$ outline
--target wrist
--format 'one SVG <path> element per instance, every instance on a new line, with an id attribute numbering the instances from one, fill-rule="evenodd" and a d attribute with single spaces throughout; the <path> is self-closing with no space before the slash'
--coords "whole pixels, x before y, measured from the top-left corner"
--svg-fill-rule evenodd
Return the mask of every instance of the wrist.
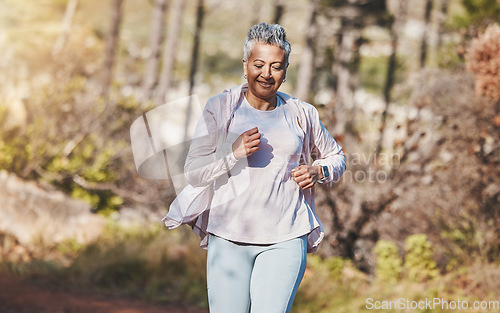
<path id="1" fill-rule="evenodd" d="M 320 165 L 321 179 L 318 181 L 323 182 L 324 182 L 328 180 L 330 176 L 329 170 L 327 166 L 325 165 Z"/>
<path id="2" fill-rule="evenodd" d="M 236 140 L 231 146 L 231 150 L 230 148 L 232 154 L 235 158 L 235 159 L 239 160 L 240 158 L 237 154 L 238 149 L 238 145 Z"/>
<path id="3" fill-rule="evenodd" d="M 323 173 L 320 165 L 315 165 L 317 166 L 313 166 L 315 167 L 318 179 L 319 180 L 325 179 L 324 178 Z"/>

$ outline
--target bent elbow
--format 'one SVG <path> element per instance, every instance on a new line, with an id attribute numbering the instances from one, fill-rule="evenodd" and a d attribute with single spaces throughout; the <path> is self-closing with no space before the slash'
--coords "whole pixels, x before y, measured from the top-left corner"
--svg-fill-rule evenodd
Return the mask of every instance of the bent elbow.
<path id="1" fill-rule="evenodd" d="M 184 175 L 186 179 L 189 184 L 195 187 L 201 186 L 202 185 L 202 181 L 199 174 L 191 165 L 191 164 L 186 163 L 184 169 Z"/>
<path id="2" fill-rule="evenodd" d="M 347 165 L 346 163 L 346 159 L 345 155 L 342 154 L 337 166 L 337 175 L 336 180 L 339 180 L 342 175 L 343 175 L 346 170 Z"/>
<path id="3" fill-rule="evenodd" d="M 188 183 L 194 187 L 201 187 L 210 184 L 209 180 L 205 178 L 205 175 L 201 169 L 194 169 L 186 165 L 184 173 L 186 179 Z"/>

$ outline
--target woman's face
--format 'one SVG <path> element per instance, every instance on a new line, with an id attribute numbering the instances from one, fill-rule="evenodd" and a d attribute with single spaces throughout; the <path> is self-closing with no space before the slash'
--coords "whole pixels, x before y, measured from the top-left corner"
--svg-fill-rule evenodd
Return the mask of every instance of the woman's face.
<path id="1" fill-rule="evenodd" d="M 248 84 L 248 90 L 253 96 L 266 101 L 272 101 L 272 100 L 285 78 L 288 65 L 284 50 L 277 46 L 258 43 L 255 44 L 247 61 L 243 61 L 244 74 L 247 78 Z"/>

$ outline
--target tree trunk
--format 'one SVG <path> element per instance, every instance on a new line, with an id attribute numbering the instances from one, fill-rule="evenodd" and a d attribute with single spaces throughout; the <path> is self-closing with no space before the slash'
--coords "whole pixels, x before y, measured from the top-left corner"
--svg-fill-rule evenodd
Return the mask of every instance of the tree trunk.
<path id="1" fill-rule="evenodd" d="M 147 64 L 143 84 L 143 95 L 145 100 L 151 98 L 152 92 L 158 81 L 158 77 L 161 52 L 161 46 L 163 41 L 164 35 L 165 14 L 167 9 L 167 0 L 155 0 L 152 19 L 151 23 L 150 42 L 149 46 L 151 51 Z"/>
<path id="2" fill-rule="evenodd" d="M 433 2 L 432 0 L 426 0 L 425 12 L 424 17 L 424 30 L 422 38 L 420 54 L 420 68 L 424 68 L 425 67 L 428 56 L 428 38 L 430 23 L 431 14 L 432 10 Z"/>
<path id="3" fill-rule="evenodd" d="M 315 44 L 314 48 L 313 73 L 309 87 L 310 89 L 309 94 L 315 96 L 325 88 L 331 90 L 333 96 L 334 90 L 333 82 L 331 84 L 332 71 L 334 63 L 333 51 L 336 51 L 336 44 L 338 41 L 337 37 L 338 29 L 335 25 L 337 25 L 333 17 L 326 15 L 327 20 L 321 23 L 317 21 Z M 318 98 L 319 104 L 326 105 L 328 100 Z M 323 14 L 320 10 L 318 14 Z"/>
<path id="4" fill-rule="evenodd" d="M 341 32 L 340 42 L 338 46 L 338 50 L 333 67 L 333 73 L 336 80 L 336 86 L 335 95 L 333 99 L 333 105 L 330 111 L 331 116 L 330 121 L 336 121 L 333 129 L 334 135 L 342 136 L 346 134 L 346 126 L 350 121 L 349 113 L 353 108 L 354 104 L 353 97 L 353 91 L 351 87 L 352 74 L 350 68 L 354 55 L 353 51 L 356 43 L 360 35 L 360 31 L 354 27 L 352 21 L 347 19 L 343 21 L 343 25 Z"/>
<path id="5" fill-rule="evenodd" d="M 273 23 L 276 24 L 280 24 L 280 22 L 284 12 L 284 0 L 275 0 L 274 5 L 274 14 Z"/>
<path id="6" fill-rule="evenodd" d="M 318 10 L 319 0 L 311 0 L 310 5 L 309 24 L 307 28 L 306 41 L 301 57 L 297 78 L 296 97 L 306 101 L 310 101 L 309 94 L 314 67 L 315 51 L 315 41 L 317 34 L 317 21 L 316 21 Z"/>
<path id="7" fill-rule="evenodd" d="M 389 57 L 387 70 L 386 81 L 384 88 L 384 97 L 385 105 L 384 110 L 382 113 L 379 139 L 376 148 L 376 155 L 379 155 L 382 149 L 384 136 L 386 127 L 387 114 L 391 99 L 391 92 L 394 85 L 394 81 L 397 63 L 397 55 L 399 40 L 398 32 L 402 26 L 407 7 L 406 5 L 407 1 L 405 0 L 400 0 L 397 15 L 394 16 L 392 23 L 390 27 L 391 39 L 391 53 Z"/>
<path id="8" fill-rule="evenodd" d="M 197 7 L 196 20 L 196 24 L 194 36 L 194 40 L 192 53 L 191 60 L 191 64 L 189 76 L 189 94 L 190 96 L 193 92 L 195 84 L 195 77 L 197 70 L 198 66 L 199 50 L 203 18 L 204 18 L 204 0 L 198 0 Z"/>
<path id="9" fill-rule="evenodd" d="M 67 4 L 65 13 L 63 19 L 62 26 L 62 30 L 53 48 L 52 55 L 55 56 L 61 51 L 65 44 L 70 33 L 72 25 L 74 15 L 76 11 L 78 4 L 78 0 L 69 0 L 68 4 Z"/>
<path id="10" fill-rule="evenodd" d="M 102 85 L 101 94 L 108 94 L 111 84 L 113 76 L 113 70 L 116 58 L 118 48 L 119 40 L 120 27 L 123 13 L 122 10 L 124 0 L 113 0 L 112 4 L 111 19 L 111 26 L 107 37 L 106 44 L 105 58 L 104 60 Z"/>
<path id="11" fill-rule="evenodd" d="M 204 0 L 198 0 L 197 7 L 196 24 L 192 54 L 191 61 L 191 65 L 189 77 L 189 90 L 188 95 L 192 95 L 194 90 L 195 84 L 195 78 L 197 70 L 198 65 L 199 51 L 200 40 L 202 28 L 202 24 L 204 16 Z M 191 108 L 193 104 L 189 103 L 187 107 L 185 128 L 184 130 L 185 138 L 185 142 L 187 139 L 189 125 L 191 124 L 192 111 Z"/>
<path id="12" fill-rule="evenodd" d="M 441 5 L 439 23 L 438 29 L 437 48 L 439 49 L 442 47 L 444 30 L 444 25 L 445 25 L 448 13 L 449 0 L 441 0 Z"/>
<path id="13" fill-rule="evenodd" d="M 156 103 L 161 104 L 167 101 L 167 94 L 171 83 L 173 70 L 175 62 L 177 50 L 177 46 L 184 7 L 184 0 L 175 0 L 170 10 L 167 38 L 164 49 L 163 66 L 160 79 L 159 87 L 157 91 Z"/>

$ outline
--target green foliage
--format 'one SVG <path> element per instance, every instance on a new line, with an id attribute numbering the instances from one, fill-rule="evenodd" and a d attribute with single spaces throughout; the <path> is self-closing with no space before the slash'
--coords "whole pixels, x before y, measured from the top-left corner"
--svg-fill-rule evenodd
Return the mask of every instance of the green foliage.
<path id="1" fill-rule="evenodd" d="M 343 271 L 345 265 L 345 261 L 343 258 L 339 257 L 329 257 L 325 262 L 327 265 L 329 269 L 330 277 L 331 275 L 332 279 L 338 280 L 340 281 L 342 279 Z"/>
<path id="2" fill-rule="evenodd" d="M 201 64 L 203 71 L 210 74 L 210 76 L 215 75 L 224 75 L 223 79 L 230 79 L 237 78 L 241 77 L 243 64 L 242 66 L 241 58 L 236 59 L 231 57 L 226 53 L 221 51 L 213 55 L 209 55 L 205 56 L 205 60 Z"/>
<path id="3" fill-rule="evenodd" d="M 89 81 L 85 77 L 75 76 L 70 79 L 53 85 L 46 85 L 24 102 L 30 116 L 25 127 L 16 127 L 7 129 L 0 127 L 0 169 L 5 169 L 27 179 L 43 179 L 50 182 L 74 197 L 85 200 L 92 205 L 95 210 L 105 212 L 116 210 L 124 201 L 108 188 L 99 186 L 107 184 L 116 184 L 128 178 L 130 171 L 130 154 L 123 153 L 129 145 L 129 128 L 132 119 L 140 115 L 141 109 L 138 102 L 131 97 L 112 95 L 116 99 L 110 98 L 106 99 L 100 98 L 92 92 Z M 6 109 L 0 109 L 0 121 L 8 118 Z"/>
<path id="4" fill-rule="evenodd" d="M 447 266 L 447 270 L 451 270 L 461 266 L 467 266 L 479 260 L 483 262 L 495 262 L 498 258 L 498 253 L 499 249 L 498 242 L 498 230 L 495 226 L 495 214 L 499 213 L 500 205 L 491 202 L 491 206 L 484 208 L 493 216 L 485 219 L 481 218 L 474 210 L 470 213 L 463 213 L 454 217 L 453 223 L 448 224 L 441 222 L 438 224 L 441 229 L 441 237 L 447 241 L 447 245 L 445 247 L 445 251 L 450 260 Z"/>
<path id="5" fill-rule="evenodd" d="M 383 95 L 387 79 L 387 74 L 389 58 L 385 56 L 380 56 L 376 57 L 365 57 L 361 58 L 360 63 L 359 74 L 361 86 L 368 91 L 379 94 L 379 95 Z M 399 83 L 405 74 L 405 68 L 403 64 L 397 60 L 396 63 L 395 77 L 394 78 L 396 84 Z"/>
<path id="6" fill-rule="evenodd" d="M 464 59 L 463 54 L 457 52 L 457 44 L 454 42 L 447 42 L 441 47 L 437 56 L 437 63 L 440 68 L 445 69 L 453 70 L 457 68 L 463 67 L 464 63 Z"/>
<path id="7" fill-rule="evenodd" d="M 376 263 L 375 272 L 376 278 L 382 282 L 397 283 L 400 277 L 403 270 L 403 264 L 401 259 L 399 256 L 398 249 L 397 245 L 393 242 L 385 240 L 378 240 L 372 252 L 377 256 Z"/>
<path id="8" fill-rule="evenodd" d="M 361 85 L 368 91 L 380 94 L 384 93 L 383 92 L 387 75 L 387 63 L 388 59 L 385 57 L 365 57 L 361 59 L 359 71 L 360 71 L 360 79 Z"/>
<path id="9" fill-rule="evenodd" d="M 14 172 L 22 172 L 24 165 L 28 163 L 29 157 L 30 144 L 23 144 L 23 139 L 17 136 L 8 134 L 13 132 L 2 132 L 0 135 L 0 169 L 8 169 Z M 7 138 L 1 135 L 6 135 L 11 138 Z"/>
<path id="10" fill-rule="evenodd" d="M 360 286 L 364 286 L 367 281 L 365 276 L 354 267 L 351 262 L 339 257 L 321 258 L 319 255 L 308 255 L 308 262 L 305 275 L 297 294 L 292 312 L 308 313 L 325 312 L 330 312 L 335 309 L 336 312 L 347 312 L 356 311 L 359 299 L 355 299 L 356 295 L 356 290 L 361 290 Z"/>
<path id="11" fill-rule="evenodd" d="M 168 231 L 159 227 L 125 229 L 111 222 L 105 232 L 98 240 L 81 249 L 68 268 L 59 268 L 57 277 L 76 286 L 87 289 L 94 289 L 141 297 L 160 302 L 177 303 L 202 306 L 206 306 L 206 285 L 204 265 L 205 260 L 205 252 L 199 248 L 197 241 L 186 233 L 187 229 Z"/>
<path id="12" fill-rule="evenodd" d="M 5 169 L 26 179 L 47 181 L 73 196 L 89 202 L 96 211 L 107 212 L 116 210 L 125 200 L 113 192 L 115 186 L 127 184 L 134 185 L 130 178 L 133 164 L 129 150 L 129 127 L 133 119 L 143 113 L 145 108 L 133 97 L 123 95 L 114 90 L 106 97 L 101 97 L 98 90 L 98 80 L 95 75 L 102 58 L 104 46 L 88 24 L 80 23 L 71 29 L 73 30 L 61 50 L 54 56 L 52 52 L 54 39 L 44 32 L 21 42 L 29 45 L 20 50 L 24 53 L 16 57 L 16 66 L 31 69 L 23 75 L 38 78 L 33 80 L 14 76 L 11 81 L 26 81 L 22 85 L 30 91 L 22 101 L 26 115 L 26 119 L 13 126 L 5 122 L 10 118 L 7 110 L 9 103 L 0 103 L 0 169 Z M 47 23 L 47 17 L 57 12 L 57 19 L 66 8 L 68 0 L 53 0 L 46 7 L 50 7 L 43 18 L 39 12 L 28 12 L 37 17 L 37 26 L 29 24 L 36 29 L 41 24 Z M 21 14 L 14 17 L 27 25 Z M 9 86 L 0 91 L 9 95 Z M 16 33 L 17 29 L 12 29 L 12 36 L 19 37 Z M 38 79 L 43 73 L 43 79 Z"/>
<path id="13" fill-rule="evenodd" d="M 500 3 L 496 0 L 461 0 L 460 4 L 463 9 L 458 13 L 457 13 L 452 16 L 451 26 L 454 28 L 458 28 L 479 27 L 477 26 L 483 27 L 500 19 Z"/>
<path id="14" fill-rule="evenodd" d="M 156 302 L 182 304 L 192 306 L 207 307 L 205 274 L 206 254 L 198 245 L 199 241 L 188 227 L 166 232 L 162 227 L 141 227 L 125 229 L 110 221 L 105 232 L 95 241 L 85 247 L 71 240 L 58 245 L 55 249 L 64 256 L 64 261 L 60 262 L 54 256 L 54 251 L 47 251 L 53 261 L 34 260 L 30 263 L 16 264 L 0 262 L 0 271 L 27 278 L 34 277 L 46 279 L 67 289 L 85 290 L 145 299 Z M 371 280 L 368 275 L 357 270 L 349 260 L 336 257 L 324 258 L 310 253 L 305 275 L 295 300 L 292 312 L 308 313 L 351 312 L 366 312 L 369 298 L 378 301 L 390 300 L 402 298 L 414 301 L 436 298 L 451 300 L 459 298 L 464 301 L 481 300 L 498 293 L 499 285 L 493 283 L 498 276 L 499 266 L 492 263 L 485 268 L 482 263 L 444 275 L 435 273 L 437 279 L 421 281 L 401 277 L 396 285 L 377 279 Z M 425 252 L 433 249 L 423 234 L 408 236 L 407 255 L 418 254 L 418 264 L 429 263 L 429 255 Z M 397 256 L 397 250 L 392 242 L 379 241 L 375 249 L 378 255 Z M 468 288 L 466 295 L 463 291 L 464 286 L 477 286 L 477 288 Z M 436 309 L 437 312 L 450 312 L 445 310 Z M 490 279 L 488 285 L 483 282 Z"/>
<path id="15" fill-rule="evenodd" d="M 79 291 L 102 292 L 145 299 L 157 302 L 170 303 L 206 307 L 206 283 L 205 274 L 206 252 L 199 247 L 199 240 L 192 233 L 190 229 L 183 228 L 168 232 L 160 225 L 124 228 L 110 220 L 105 230 L 94 242 L 84 246 L 74 240 L 68 240 L 55 246 L 37 250 L 36 257 L 29 262 L 16 263 L 1 259 L 0 249 L 0 272 L 27 278 L 39 278 L 69 290 L 75 289 Z"/>
<path id="16" fill-rule="evenodd" d="M 64 255 L 73 256 L 77 255 L 84 247 L 84 245 L 76 240 L 74 239 L 69 239 L 64 241 L 57 245 L 56 250 L 60 253 Z"/>
<path id="17" fill-rule="evenodd" d="M 466 17 L 469 23 L 478 24 L 478 23 L 482 24 L 489 23 L 496 21 L 500 18 L 500 3 L 496 0 L 462 0 L 461 2 L 467 11 L 468 15 Z"/>
<path id="18" fill-rule="evenodd" d="M 374 0 L 369 2 L 359 1 L 352 1 L 350 2 L 357 6 L 362 10 L 372 14 L 378 14 L 385 13 L 387 8 L 386 1 L 382 0 Z M 346 2 L 341 0 L 321 0 L 320 3 L 322 6 L 329 7 L 339 7 L 346 6 Z"/>
<path id="19" fill-rule="evenodd" d="M 308 264 L 312 270 L 321 272 L 323 275 L 327 275 L 331 280 L 340 281 L 342 278 L 342 271 L 344 267 L 345 263 L 345 259 L 338 257 L 331 257 L 324 260 L 318 256 L 312 254 L 308 259 Z"/>
<path id="20" fill-rule="evenodd" d="M 433 253 L 432 244 L 427 239 L 427 235 L 423 234 L 415 234 L 406 238 L 405 243 L 405 259 L 404 266 L 407 275 L 410 280 L 420 282 L 430 280 L 436 278 L 439 274 L 436 263 L 433 259 Z"/>
<path id="21" fill-rule="evenodd" d="M 460 262 L 469 263 L 465 261 L 478 255 L 479 248 L 477 238 L 478 231 L 476 218 L 466 213 L 454 217 L 452 224 L 439 223 L 439 227 L 442 229 L 441 236 L 449 242 L 448 249 L 450 250 L 449 253 L 454 259 L 458 259 Z"/>

